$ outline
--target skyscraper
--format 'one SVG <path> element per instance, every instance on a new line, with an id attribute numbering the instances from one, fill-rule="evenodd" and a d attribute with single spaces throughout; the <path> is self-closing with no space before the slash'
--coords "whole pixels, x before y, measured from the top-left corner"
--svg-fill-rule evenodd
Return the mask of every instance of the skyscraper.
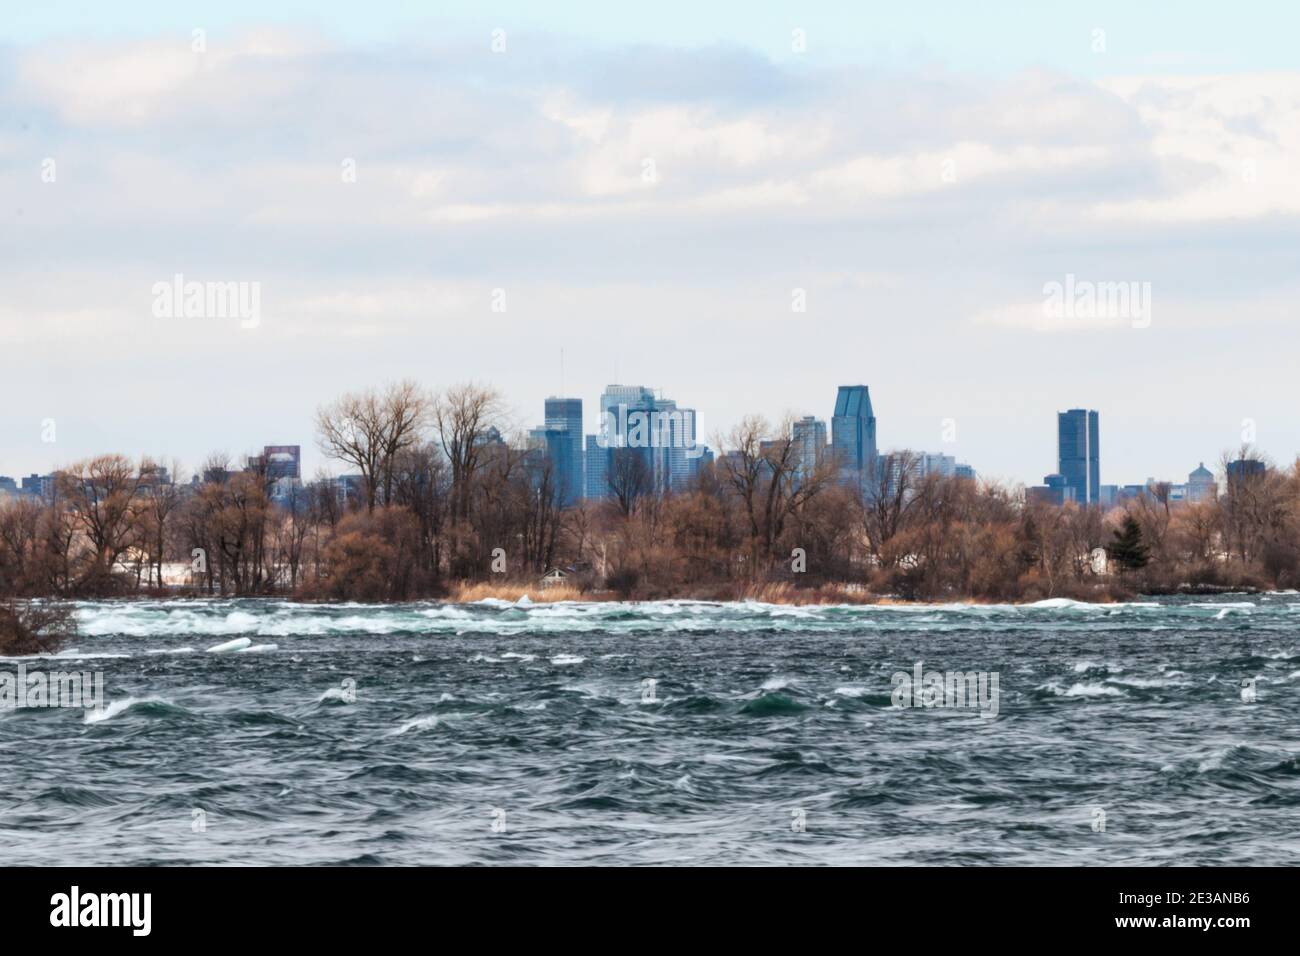
<path id="1" fill-rule="evenodd" d="M 813 475 L 825 456 L 827 444 L 827 427 L 825 422 L 812 416 L 805 416 L 792 424 L 792 436 L 797 462 L 797 480 L 802 481 L 804 477 Z"/>
<path id="2" fill-rule="evenodd" d="M 607 481 L 612 457 L 617 449 L 633 448 L 643 459 L 646 472 L 653 476 L 655 472 L 655 449 L 651 447 L 652 432 L 650 415 L 655 410 L 655 397 L 652 390 L 643 386 L 628 386 L 613 384 L 607 385 L 600 399 L 601 416 L 598 439 L 604 453 L 603 467 L 597 466 L 605 478 L 600 483 L 600 498 L 611 496 Z M 588 451 L 588 464 L 592 454 Z"/>
<path id="3" fill-rule="evenodd" d="M 675 401 L 661 399 L 656 401 L 656 428 L 662 444 L 667 446 L 658 449 L 655 457 L 657 486 L 662 490 L 681 491 L 688 487 L 698 468 L 699 458 L 696 447 L 696 414 L 694 409 L 678 408 Z"/>
<path id="4" fill-rule="evenodd" d="M 875 470 L 877 463 L 876 423 L 867 385 L 839 386 L 832 424 L 832 445 L 837 464 L 844 479 L 861 483 Z"/>
<path id="5" fill-rule="evenodd" d="M 609 385 L 600 398 L 601 418 L 599 441 L 606 453 L 603 469 L 592 450 L 589 436 L 586 458 L 589 471 L 594 467 L 607 475 L 611 453 L 617 449 L 633 449 L 631 453 L 641 457 L 655 490 L 661 492 L 683 490 L 698 472 L 704 449 L 696 440 L 696 415 L 694 409 L 679 408 L 674 400 L 655 396 L 653 390 L 640 386 Z M 586 490 L 589 497 L 608 495 L 605 480 L 595 481 L 589 477 Z"/>
<path id="6" fill-rule="evenodd" d="M 1073 490 L 1073 500 L 1082 505 L 1100 504 L 1099 435 L 1099 421 L 1098 412 L 1084 409 L 1073 409 L 1058 413 L 1058 473 L 1064 476 L 1066 486 Z"/>
<path id="7" fill-rule="evenodd" d="M 554 466 L 562 507 L 573 504 L 584 495 L 583 411 L 581 398 L 550 397 L 545 400 L 545 429 L 561 432 L 548 443 L 553 449 Z"/>
<path id="8" fill-rule="evenodd" d="M 602 436 L 598 434 L 587 434 L 585 441 L 585 469 L 584 486 L 585 498 L 592 500 L 602 500 L 610 496 L 608 480 L 609 448 L 604 445 Z"/>

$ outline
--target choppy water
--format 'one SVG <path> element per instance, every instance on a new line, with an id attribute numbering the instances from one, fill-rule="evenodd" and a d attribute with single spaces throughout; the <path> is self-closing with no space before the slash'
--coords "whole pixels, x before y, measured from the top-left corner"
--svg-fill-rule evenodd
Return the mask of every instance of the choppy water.
<path id="1" fill-rule="evenodd" d="M 81 604 L 82 637 L 56 659 L 0 660 L 0 668 L 103 670 L 109 705 L 99 714 L 63 709 L 0 711 L 0 841 L 8 864 L 250 863 L 750 863 L 1295 864 L 1300 856 L 1300 594 L 1095 606 L 1053 601 L 1026 607 L 811 608 L 679 602 L 640 604 L 319 606 L 247 601 Z M 899 709 L 891 706 L 892 674 L 928 669 L 997 672 L 1001 700 L 993 720 L 970 709 Z M 214 654 L 207 649 L 241 637 L 251 646 Z M 1256 700 L 1242 700 L 1242 679 L 1254 679 Z"/>

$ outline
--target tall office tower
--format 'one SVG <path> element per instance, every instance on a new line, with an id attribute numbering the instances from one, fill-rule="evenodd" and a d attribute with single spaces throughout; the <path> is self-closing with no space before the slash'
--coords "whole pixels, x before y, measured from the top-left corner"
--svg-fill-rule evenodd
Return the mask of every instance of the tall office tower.
<path id="1" fill-rule="evenodd" d="M 617 420 L 620 406 L 630 410 L 643 409 L 648 411 L 653 409 L 655 401 L 653 390 L 640 386 L 626 386 L 613 384 L 607 386 L 600 399 L 600 410 L 602 414 L 603 424 L 606 413 L 612 413 Z M 608 443 L 612 446 L 616 443 L 611 438 Z"/>
<path id="2" fill-rule="evenodd" d="M 549 482 L 555 493 L 555 503 L 562 508 L 572 503 L 566 498 L 567 454 L 570 436 L 566 429 L 542 427 L 528 431 L 529 443 L 523 459 L 523 464 L 534 490 L 540 488 L 548 466 L 550 474 Z"/>
<path id="3" fill-rule="evenodd" d="M 651 451 L 650 457 L 655 489 L 660 492 L 685 490 L 698 472 L 699 459 L 703 449 L 697 445 L 695 409 L 679 408 L 674 400 L 655 397 L 650 413 Z"/>
<path id="4" fill-rule="evenodd" d="M 597 434 L 587 434 L 585 441 L 585 479 L 584 483 L 585 497 L 591 500 L 603 500 L 611 495 L 608 485 L 608 470 L 610 449 L 602 444 L 603 438 Z"/>
<path id="5" fill-rule="evenodd" d="M 655 408 L 655 398 L 652 390 L 641 386 L 627 386 L 612 384 L 607 386 L 600 399 L 601 416 L 598 435 L 605 451 L 604 473 L 608 475 L 615 450 L 632 447 L 642 459 L 647 473 L 652 476 L 656 474 L 651 415 Z M 604 494 L 609 495 L 607 482 L 602 482 Z"/>
<path id="6" fill-rule="evenodd" d="M 696 413 L 694 409 L 677 408 L 674 400 L 657 400 L 655 414 L 656 434 L 661 446 L 656 456 L 656 465 L 663 477 L 656 483 L 661 490 L 682 491 L 687 489 L 698 471 L 699 459 L 702 449 L 696 445 Z"/>
<path id="7" fill-rule="evenodd" d="M 837 464 L 845 481 L 863 482 L 877 467 L 876 423 L 867 385 L 839 386 L 832 424 L 832 444 Z"/>
<path id="8" fill-rule="evenodd" d="M 792 436 L 797 462 L 797 480 L 802 481 L 804 477 L 813 475 L 825 457 L 827 442 L 827 424 L 813 416 L 805 416 L 792 424 Z"/>
<path id="9" fill-rule="evenodd" d="M 609 493 L 605 477 L 614 451 L 623 448 L 633 449 L 642 459 L 656 492 L 685 490 L 697 474 L 704 456 L 704 446 L 696 443 L 696 410 L 678 407 L 674 400 L 656 397 L 653 390 L 640 386 L 608 385 L 600 397 L 600 428 L 594 443 L 604 455 L 593 449 L 593 436 L 588 436 L 586 462 L 589 474 L 586 485 L 587 497 L 606 497 Z M 599 471 L 600 477 L 593 480 L 592 469 Z"/>
<path id="10" fill-rule="evenodd" d="M 554 444 L 553 455 L 557 481 L 562 507 L 573 504 L 584 495 L 584 464 L 582 399 L 551 397 L 545 400 L 545 429 L 561 432 L 550 444 Z"/>
<path id="11" fill-rule="evenodd" d="M 1073 501 L 1085 505 L 1100 504 L 1099 455 L 1099 425 L 1097 412 L 1083 409 L 1073 409 L 1058 414 L 1058 473 L 1065 477 L 1065 485 L 1073 490 Z"/>

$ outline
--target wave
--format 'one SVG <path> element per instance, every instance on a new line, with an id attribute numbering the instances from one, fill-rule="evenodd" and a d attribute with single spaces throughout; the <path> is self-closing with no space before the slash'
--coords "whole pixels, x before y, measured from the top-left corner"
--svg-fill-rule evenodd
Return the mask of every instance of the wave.
<path id="1" fill-rule="evenodd" d="M 108 706 L 98 710 L 87 711 L 84 718 L 84 724 L 98 724 L 112 719 L 122 714 L 135 710 L 150 716 L 165 716 L 190 713 L 185 709 L 161 697 L 148 697 L 142 698 L 128 697 L 122 700 L 110 702 Z"/>
<path id="2" fill-rule="evenodd" d="M 1095 670 L 1102 671 L 1109 673 L 1118 673 L 1124 670 L 1123 665 L 1108 663 L 1110 662 L 1095 663 L 1091 661 L 1086 660 L 1077 662 L 1073 667 L 1073 671 L 1080 674 Z"/>
<path id="3" fill-rule="evenodd" d="M 1252 624 L 1282 630 L 1294 622 L 1300 601 L 1290 595 L 1259 602 L 1242 600 L 1092 603 L 1066 598 L 1050 598 L 1023 605 L 970 603 L 789 605 L 755 601 L 721 602 L 682 600 L 631 602 L 512 602 L 490 597 L 471 603 L 416 602 L 390 605 L 324 605 L 254 599 L 205 599 L 168 601 L 78 602 L 80 632 L 88 638 L 111 637 L 153 639 L 172 645 L 216 646 L 247 638 L 250 646 L 299 639 L 377 636 L 546 636 L 556 634 L 681 634 L 689 637 L 725 633 L 859 633 L 864 630 L 963 631 L 998 624 L 1014 630 L 1038 629 L 1048 622 L 1066 631 L 1121 630 L 1140 624 L 1146 629 L 1236 626 L 1240 615 L 1250 615 Z"/>
<path id="4" fill-rule="evenodd" d="M 791 715 L 803 712 L 809 709 L 806 705 L 802 704 L 790 697 L 776 693 L 769 693 L 747 701 L 740 709 L 740 713 L 750 716 L 763 717 Z"/>
<path id="5" fill-rule="evenodd" d="M 428 715 L 407 720 L 397 728 L 389 732 L 386 736 L 401 736 L 412 731 L 421 731 L 435 728 L 440 723 L 437 715 Z"/>
<path id="6" fill-rule="evenodd" d="M 1037 690 L 1057 696 L 1075 698 L 1081 697 L 1085 698 L 1096 697 L 1125 696 L 1122 690 L 1099 683 L 1077 682 L 1066 688 L 1055 682 L 1039 686 Z"/>
<path id="7" fill-rule="evenodd" d="M 316 703 L 323 704 L 327 703 L 348 704 L 354 702 L 348 699 L 356 692 L 340 687 L 331 687 L 327 689 L 316 699 Z"/>
<path id="8" fill-rule="evenodd" d="M 1187 682 L 1169 678 L 1107 677 L 1108 682 L 1122 685 L 1139 689 L 1152 689 L 1174 687 L 1184 687 L 1189 686 Z"/>
<path id="9" fill-rule="evenodd" d="M 242 637 L 207 648 L 207 653 L 215 654 L 242 651 L 252 646 L 252 640 L 246 637 Z"/>

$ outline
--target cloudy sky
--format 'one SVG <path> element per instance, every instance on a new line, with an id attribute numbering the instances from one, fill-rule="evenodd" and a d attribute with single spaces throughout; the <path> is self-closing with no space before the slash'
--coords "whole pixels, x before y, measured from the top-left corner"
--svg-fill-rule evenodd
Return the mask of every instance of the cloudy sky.
<path id="1" fill-rule="evenodd" d="M 838 383 L 870 385 L 882 445 L 953 453 L 987 475 L 1034 483 L 1054 467 L 1055 411 L 1081 405 L 1101 411 L 1103 483 L 1181 477 L 1254 431 L 1263 450 L 1283 462 L 1300 451 L 1297 372 L 1300 337 L 1300 78 L 1293 49 L 1297 15 L 1286 3 L 1131 10 L 1128 3 L 981 6 L 969 4 L 656 3 L 613 14 L 601 3 L 369 3 L 135 3 L 127 13 L 88 3 L 32 3 L 0 20 L 0 474 L 23 475 L 108 450 L 198 461 L 214 448 L 239 456 L 268 443 L 302 443 L 308 473 L 328 464 L 313 448 L 313 409 L 342 391 L 411 376 L 434 388 L 470 378 L 500 386 L 524 427 L 540 420 L 544 396 L 564 391 L 594 406 L 605 383 L 646 384 L 696 409 L 707 439 L 748 413 L 830 415 Z M 258 283 L 259 317 L 156 315 L 156 283 L 185 281 Z M 1050 313 L 1045 287 L 1130 282 L 1151 293 L 1149 313 Z"/>

